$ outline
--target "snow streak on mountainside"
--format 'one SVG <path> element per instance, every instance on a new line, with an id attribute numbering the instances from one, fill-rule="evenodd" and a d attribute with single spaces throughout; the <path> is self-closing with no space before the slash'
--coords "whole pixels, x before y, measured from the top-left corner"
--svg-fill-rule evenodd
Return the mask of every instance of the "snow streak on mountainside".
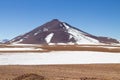
<path id="1" fill-rule="evenodd" d="M 92 44 L 107 43 L 111 44 L 112 43 L 120 43 L 115 39 L 104 37 L 98 37 L 85 32 L 74 27 L 73 27 L 70 25 L 64 22 L 62 22 L 56 19 L 55 19 L 51 21 L 41 26 L 40 26 L 33 30 L 23 35 L 17 37 L 9 41 L 9 43 L 13 43 L 16 44 L 20 43 L 29 44 L 49 44 L 47 45 L 52 44 L 58 44 L 62 43 L 67 44 Z"/>
<path id="2" fill-rule="evenodd" d="M 50 43 L 51 40 L 54 34 L 55 33 L 50 33 L 45 39 L 47 43 Z"/>
<path id="3" fill-rule="evenodd" d="M 74 38 L 77 44 L 83 44 L 81 43 L 85 44 L 98 43 L 99 43 L 99 41 L 95 39 L 84 35 L 85 33 L 79 31 L 75 29 L 68 26 L 67 24 L 63 23 L 63 24 L 66 28 L 68 31 L 68 32 L 70 35 L 71 36 Z"/>

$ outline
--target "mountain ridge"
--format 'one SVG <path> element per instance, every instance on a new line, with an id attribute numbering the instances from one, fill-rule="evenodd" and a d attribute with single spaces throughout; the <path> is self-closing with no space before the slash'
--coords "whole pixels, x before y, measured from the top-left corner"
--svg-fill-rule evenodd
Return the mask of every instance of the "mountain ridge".
<path id="1" fill-rule="evenodd" d="M 8 43 L 12 43 L 19 44 L 17 43 L 30 44 L 43 44 L 58 43 L 66 43 L 81 44 L 90 44 L 105 43 L 110 44 L 114 43 L 118 43 L 120 42 L 115 39 L 106 37 L 101 37 L 95 36 L 86 32 L 83 31 L 77 28 L 72 26 L 65 22 L 62 22 L 57 19 L 54 19 L 34 29 L 29 32 L 25 33 L 24 35 L 18 36 L 9 41 Z"/>

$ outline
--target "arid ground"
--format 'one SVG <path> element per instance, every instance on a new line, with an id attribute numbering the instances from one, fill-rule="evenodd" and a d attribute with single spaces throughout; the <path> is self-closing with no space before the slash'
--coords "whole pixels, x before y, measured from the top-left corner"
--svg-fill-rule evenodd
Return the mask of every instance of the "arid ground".
<path id="1" fill-rule="evenodd" d="M 79 64 L 59 65 L 61 64 L 57 65 L 0 65 L 0 80 L 120 80 L 120 65 L 119 63 L 117 64 Z M 29 46 L 31 45 L 25 46 L 26 45 L 21 46 L 7 45 L 0 45 L 0 52 L 1 56 L 5 53 L 15 53 L 26 52 L 24 53 L 33 52 L 42 52 L 59 51 L 91 51 L 106 52 L 110 52 L 110 53 L 114 52 L 118 54 L 120 53 L 120 46 L 116 46 L 102 45 L 79 45 L 71 46 L 73 45 L 65 46 L 46 46 L 39 46 L 35 45 Z M 7 59 L 6 57 L 5 60 Z M 3 57 L 2 59 L 4 59 Z"/>
<path id="2" fill-rule="evenodd" d="M 79 45 L 25 45 L 27 44 L 21 45 L 17 45 L 5 44 L 1 44 L 0 47 L 0 53 L 6 53 L 10 52 L 12 53 L 15 52 L 13 53 L 20 52 L 43 52 L 58 51 L 91 51 L 106 52 L 113 52 L 120 53 L 120 45 L 106 45 L 108 44 L 104 45 L 81 45 L 83 44 Z M 7 47 L 7 51 L 6 49 Z"/>
<path id="3" fill-rule="evenodd" d="M 24 65 L 17 65 L 11 66 L 13 65 L 9 66 L 8 65 L 6 66 L 0 66 L 0 80 L 120 80 L 120 64 L 85 64 L 81 65 L 33 65 L 35 66 L 30 65 L 32 66 L 28 65 L 30 66 Z"/>

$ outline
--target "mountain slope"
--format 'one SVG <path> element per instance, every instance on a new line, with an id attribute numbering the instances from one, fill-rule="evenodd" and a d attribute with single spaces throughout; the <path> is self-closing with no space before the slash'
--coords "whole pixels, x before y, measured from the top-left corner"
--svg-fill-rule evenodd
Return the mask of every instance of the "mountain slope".
<path id="1" fill-rule="evenodd" d="M 73 27 L 70 25 L 64 22 L 62 22 L 56 19 L 54 19 L 51 21 L 46 23 L 41 26 L 40 26 L 29 32 L 23 35 L 18 36 L 15 38 L 9 41 L 9 43 L 17 43 L 32 44 L 48 44 L 55 43 L 53 44 L 62 43 L 66 43 L 64 44 L 68 43 L 71 44 L 69 43 L 76 44 L 90 44 L 105 43 L 120 43 L 116 40 L 111 38 L 103 37 L 98 37 L 85 32 L 74 27 Z"/>
<path id="2" fill-rule="evenodd" d="M 0 44 L 3 44 L 9 41 L 8 39 L 2 39 L 4 40 L 0 40 Z"/>

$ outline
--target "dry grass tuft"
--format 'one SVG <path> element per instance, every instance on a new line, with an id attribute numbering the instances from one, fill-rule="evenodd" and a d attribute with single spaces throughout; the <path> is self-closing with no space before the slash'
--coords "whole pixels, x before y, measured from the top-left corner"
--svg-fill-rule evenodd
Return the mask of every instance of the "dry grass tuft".
<path id="1" fill-rule="evenodd" d="M 44 80 L 44 77 L 39 75 L 30 73 L 31 74 L 24 74 L 13 79 L 14 80 Z"/>

